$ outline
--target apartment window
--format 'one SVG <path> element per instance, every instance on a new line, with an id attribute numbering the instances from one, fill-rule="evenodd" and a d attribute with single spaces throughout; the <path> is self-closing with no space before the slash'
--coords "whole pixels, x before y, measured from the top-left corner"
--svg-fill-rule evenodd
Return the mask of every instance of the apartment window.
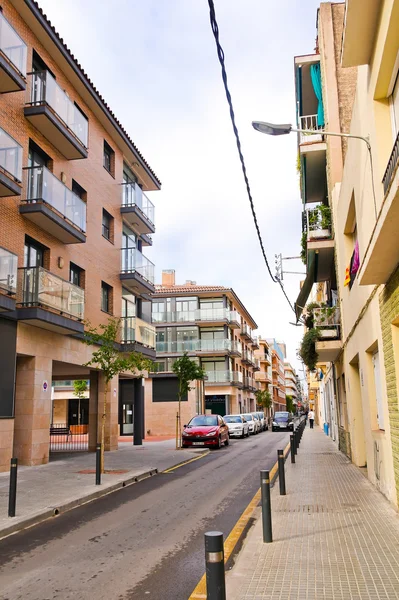
<path id="1" fill-rule="evenodd" d="M 73 284 L 83 288 L 84 286 L 84 270 L 75 264 L 71 262 L 70 265 L 70 272 L 69 281 Z"/>
<path id="2" fill-rule="evenodd" d="M 205 300 L 200 300 L 200 308 L 204 310 L 208 310 L 217 309 L 223 308 L 223 299 L 203 299 Z"/>
<path id="3" fill-rule="evenodd" d="M 114 220 L 112 216 L 104 209 L 103 208 L 102 223 L 102 236 L 111 242 L 113 242 L 113 224 Z"/>
<path id="4" fill-rule="evenodd" d="M 112 287 L 107 284 L 108 283 L 102 282 L 101 285 L 101 310 L 108 313 L 112 314 Z"/>
<path id="5" fill-rule="evenodd" d="M 39 243 L 32 239 L 26 236 L 25 240 L 24 251 L 24 267 L 29 268 L 40 267 L 44 267 L 44 255 L 46 248 Z"/>
<path id="6" fill-rule="evenodd" d="M 114 175 L 115 153 L 114 152 L 107 142 L 104 139 L 103 161 L 103 165 L 106 170 L 113 176 L 115 176 Z"/>
<path id="7" fill-rule="evenodd" d="M 206 371 L 208 372 L 217 371 L 224 371 L 225 369 L 225 362 L 224 358 L 219 359 L 221 360 L 215 359 L 202 359 L 201 364 L 202 368 Z"/>
<path id="8" fill-rule="evenodd" d="M 399 132 L 399 70 L 398 72 L 393 90 L 390 99 L 392 112 L 393 135 L 395 139 Z"/>
<path id="9" fill-rule="evenodd" d="M 85 201 L 87 200 L 87 193 L 85 189 L 81 186 L 74 180 L 72 178 L 72 192 L 80 198 Z"/>
<path id="10" fill-rule="evenodd" d="M 176 310 L 177 312 L 188 311 L 192 311 L 197 309 L 198 305 L 198 300 L 195 296 L 195 298 L 186 298 L 182 297 L 184 298 L 176 298 Z"/>
<path id="11" fill-rule="evenodd" d="M 134 317 L 136 314 L 136 297 L 130 292 L 124 288 L 122 288 L 122 317 Z"/>
<path id="12" fill-rule="evenodd" d="M 222 327 L 215 328 L 217 327 L 213 328 L 202 328 L 200 331 L 200 337 L 202 340 L 206 340 L 223 339 L 225 338 L 224 328 Z"/>

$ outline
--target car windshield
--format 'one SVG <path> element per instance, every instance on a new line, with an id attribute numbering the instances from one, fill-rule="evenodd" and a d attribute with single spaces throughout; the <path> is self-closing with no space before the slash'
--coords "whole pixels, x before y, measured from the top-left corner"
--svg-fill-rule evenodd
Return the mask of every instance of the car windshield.
<path id="1" fill-rule="evenodd" d="M 207 415 L 203 416 L 197 416 L 192 419 L 189 423 L 188 426 L 190 427 L 205 426 L 217 426 L 218 424 L 218 420 L 216 416 L 212 415 Z"/>
<path id="2" fill-rule="evenodd" d="M 287 421 L 289 417 L 289 413 L 287 412 L 276 412 L 274 418 L 275 421 Z"/>
<path id="3" fill-rule="evenodd" d="M 228 423 L 240 423 L 242 422 L 241 417 L 237 416 L 225 416 L 224 419 L 225 422 Z"/>
<path id="4" fill-rule="evenodd" d="M 244 416 L 247 421 L 251 421 L 254 420 L 252 415 L 250 414 L 245 414 Z"/>

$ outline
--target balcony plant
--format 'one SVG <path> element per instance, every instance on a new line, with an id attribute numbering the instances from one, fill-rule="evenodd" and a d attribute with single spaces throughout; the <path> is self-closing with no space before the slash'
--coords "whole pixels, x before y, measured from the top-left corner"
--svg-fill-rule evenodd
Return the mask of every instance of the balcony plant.
<path id="1" fill-rule="evenodd" d="M 299 356 L 310 371 L 313 371 L 316 367 L 318 359 L 318 354 L 316 350 L 316 343 L 320 338 L 320 331 L 316 328 L 312 328 L 305 333 L 303 338 L 298 352 Z"/>
<path id="2" fill-rule="evenodd" d="M 101 324 L 97 327 L 93 327 L 89 322 L 86 322 L 86 328 L 84 340 L 87 345 L 98 347 L 93 351 L 91 360 L 82 366 L 97 368 L 103 375 L 105 380 L 104 392 L 103 411 L 101 422 L 101 473 L 104 473 L 105 426 L 107 409 L 108 389 L 110 381 L 117 375 L 128 372 L 137 373 L 150 369 L 152 365 L 152 361 L 144 357 L 141 353 L 133 352 L 119 352 L 119 346 L 121 319 L 115 318 L 109 318 L 107 324 Z"/>
<path id="3" fill-rule="evenodd" d="M 189 358 L 185 351 L 184 355 L 176 359 L 172 368 L 178 379 L 178 411 L 176 421 L 176 449 L 182 448 L 181 410 L 181 401 L 188 393 L 192 389 L 190 385 L 192 381 L 204 380 L 206 375 L 205 371 L 194 361 Z"/>
<path id="4" fill-rule="evenodd" d="M 304 265 L 308 264 L 307 263 L 307 231 L 302 232 L 301 241 L 301 249 L 300 256 Z"/>
<path id="5" fill-rule="evenodd" d="M 286 410 L 291 413 L 295 412 L 294 411 L 294 406 L 293 397 L 290 395 L 286 395 Z"/>

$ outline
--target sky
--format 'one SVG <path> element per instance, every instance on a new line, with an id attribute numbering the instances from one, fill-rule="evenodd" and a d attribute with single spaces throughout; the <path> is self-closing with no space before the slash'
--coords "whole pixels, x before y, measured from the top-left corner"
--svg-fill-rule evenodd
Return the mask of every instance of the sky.
<path id="1" fill-rule="evenodd" d="M 232 129 L 210 22 L 207 0 L 39 0 L 39 4 L 162 182 L 162 191 L 148 193 L 155 206 L 156 233 L 153 246 L 143 252 L 156 265 L 156 282 L 160 283 L 162 269 L 175 269 L 177 283 L 193 280 L 200 285 L 222 285 L 233 288 L 257 323 L 259 335 L 286 341 L 288 358 L 298 370 L 300 364 L 295 355 L 304 330 L 291 324 L 295 318 L 279 287 L 269 277 L 256 235 Z M 221 44 L 224 50 L 228 79 L 257 216 L 268 259 L 274 273 L 274 255 L 298 256 L 300 252 L 301 224 L 301 204 L 298 175 L 296 171 L 297 143 L 295 134 L 275 138 L 258 133 L 250 126 L 253 120 L 287 123 L 295 122 L 294 55 L 314 53 L 318 0 L 214 0 Z M 286 274 L 284 285 L 292 304 L 298 295 L 301 276 Z M 285 270 L 305 272 L 301 260 L 284 262 Z"/>

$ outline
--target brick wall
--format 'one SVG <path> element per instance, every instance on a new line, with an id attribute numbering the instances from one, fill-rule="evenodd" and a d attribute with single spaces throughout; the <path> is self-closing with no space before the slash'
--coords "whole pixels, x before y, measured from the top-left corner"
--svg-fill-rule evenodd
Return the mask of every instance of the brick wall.
<path id="1" fill-rule="evenodd" d="M 399 400 L 398 396 L 399 376 L 399 349 L 394 347 L 392 332 L 393 322 L 399 323 L 399 268 L 397 268 L 386 285 L 380 296 L 380 314 L 382 331 L 387 390 L 388 408 L 393 459 L 395 477 L 397 496 L 399 499 Z"/>

